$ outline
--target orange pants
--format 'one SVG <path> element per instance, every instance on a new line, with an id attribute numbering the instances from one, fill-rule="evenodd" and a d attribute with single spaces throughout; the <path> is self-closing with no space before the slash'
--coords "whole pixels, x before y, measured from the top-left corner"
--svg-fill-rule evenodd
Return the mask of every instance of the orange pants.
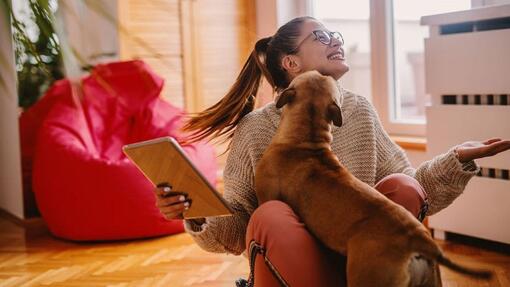
<path id="1" fill-rule="evenodd" d="M 251 279 L 256 286 L 270 287 L 275 286 L 346 286 L 345 268 L 346 264 L 345 257 L 330 251 L 308 232 L 304 225 L 288 205 L 280 201 L 270 201 L 259 206 L 253 214 L 248 225 L 246 239 L 246 245 L 249 250 L 250 262 L 252 266 Z M 414 215 L 418 217 L 420 212 L 426 204 L 426 195 L 420 184 L 413 178 L 403 174 L 393 174 L 381 180 L 374 188 L 395 202 L 403 206 Z"/>

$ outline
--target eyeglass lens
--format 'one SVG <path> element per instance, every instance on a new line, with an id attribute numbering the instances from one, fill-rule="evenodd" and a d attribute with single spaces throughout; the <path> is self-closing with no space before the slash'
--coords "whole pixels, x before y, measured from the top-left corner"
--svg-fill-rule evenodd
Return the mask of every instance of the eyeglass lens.
<path id="1" fill-rule="evenodd" d="M 318 40 L 322 43 L 326 45 L 327 45 L 331 44 L 332 38 L 334 38 L 340 41 L 340 42 L 343 46 L 344 43 L 342 35 L 338 32 L 330 32 L 319 30 L 315 33 L 317 40 Z"/>

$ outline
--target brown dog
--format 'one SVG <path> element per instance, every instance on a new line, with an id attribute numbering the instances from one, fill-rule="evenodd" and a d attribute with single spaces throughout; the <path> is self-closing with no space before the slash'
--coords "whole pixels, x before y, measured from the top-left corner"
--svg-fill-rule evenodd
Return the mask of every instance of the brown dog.
<path id="1" fill-rule="evenodd" d="M 290 85 L 279 97 L 276 104 L 277 109 L 284 107 L 278 130 L 257 166 L 255 175 L 255 188 L 260 205 L 269 200 L 280 200 L 289 204 L 311 232 L 329 248 L 347 256 L 347 280 L 350 287 L 362 286 L 367 287 L 380 286 L 397 287 L 410 285 L 409 264 L 412 256 L 416 253 L 456 271 L 473 276 L 489 278 L 490 272 L 473 270 L 457 265 L 445 257 L 430 235 L 427 229 L 404 208 L 392 202 L 373 188 L 353 176 L 339 161 L 331 150 L 331 122 L 338 126 L 342 125 L 341 109 L 335 101 L 340 95 L 334 79 L 314 71 L 302 74 L 294 79 Z M 440 286 L 441 282 L 433 279 L 429 281 L 428 286 Z"/>

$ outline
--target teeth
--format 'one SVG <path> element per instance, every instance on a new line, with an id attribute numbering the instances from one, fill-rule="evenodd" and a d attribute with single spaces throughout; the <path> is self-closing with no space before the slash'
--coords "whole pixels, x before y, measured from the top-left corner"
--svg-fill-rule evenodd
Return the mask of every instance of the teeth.
<path id="1" fill-rule="evenodd" d="M 328 57 L 328 59 L 333 60 L 338 60 L 343 58 L 344 57 L 340 54 L 342 53 L 336 53 Z"/>

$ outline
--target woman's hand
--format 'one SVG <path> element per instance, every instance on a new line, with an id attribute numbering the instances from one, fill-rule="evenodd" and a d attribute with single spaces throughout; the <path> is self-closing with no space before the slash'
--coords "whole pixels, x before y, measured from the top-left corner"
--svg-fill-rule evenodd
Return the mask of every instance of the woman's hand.
<path id="1" fill-rule="evenodd" d="M 493 138 L 483 142 L 472 141 L 466 142 L 458 146 L 456 150 L 460 162 L 465 163 L 475 159 L 492 156 L 510 149 L 510 140 L 502 140 L 497 138 Z"/>
<path id="2" fill-rule="evenodd" d="M 167 220 L 178 219 L 182 219 L 184 211 L 189 209 L 191 205 L 191 200 L 187 198 L 187 194 L 183 192 L 178 192 L 172 191 L 172 187 L 166 183 L 162 183 L 157 186 L 154 190 L 156 197 L 156 205 L 160 211 Z"/>

